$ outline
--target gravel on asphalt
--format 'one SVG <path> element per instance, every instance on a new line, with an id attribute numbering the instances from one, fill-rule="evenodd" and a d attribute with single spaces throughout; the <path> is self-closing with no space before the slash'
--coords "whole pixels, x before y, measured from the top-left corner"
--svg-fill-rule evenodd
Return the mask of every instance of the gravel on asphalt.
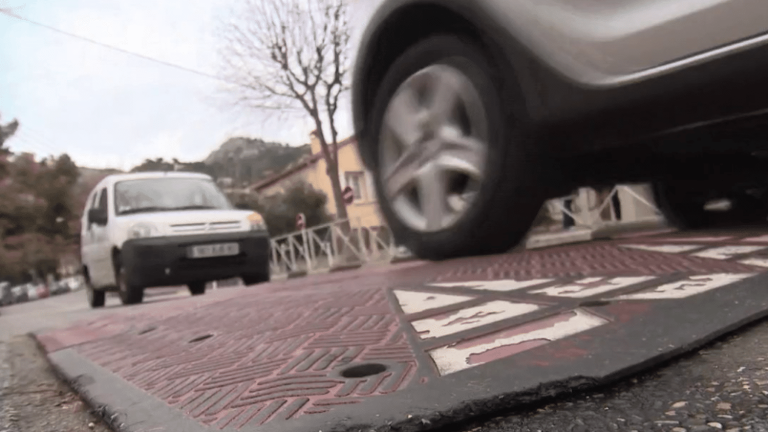
<path id="1" fill-rule="evenodd" d="M 106 432 L 110 430 L 71 389 L 57 378 L 34 340 L 28 336 L 17 336 L 6 342 L 0 341 L 0 432 L 81 432 L 85 431 Z"/>
<path id="2" fill-rule="evenodd" d="M 719 341 L 703 349 L 655 370 L 606 388 L 543 403 L 450 428 L 450 432 L 541 432 L 658 431 L 681 432 L 725 431 L 730 432 L 768 432 L 768 320 Z"/>

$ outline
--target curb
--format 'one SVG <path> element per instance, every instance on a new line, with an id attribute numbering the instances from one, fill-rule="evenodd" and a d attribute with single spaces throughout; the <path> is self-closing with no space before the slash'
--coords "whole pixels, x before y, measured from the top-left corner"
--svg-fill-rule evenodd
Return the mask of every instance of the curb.
<path id="1" fill-rule="evenodd" d="M 638 231 L 647 231 L 652 230 L 667 229 L 672 227 L 663 219 L 657 219 L 655 220 L 650 220 L 634 222 L 623 223 L 620 225 L 611 225 L 605 226 L 595 229 L 592 233 L 592 239 L 607 239 L 617 235 L 623 234 L 627 232 Z"/>
<path id="2" fill-rule="evenodd" d="M 293 279 L 307 276 L 308 274 L 309 273 L 305 270 L 300 270 L 298 271 L 289 272 L 286 278 L 289 279 Z"/>
<path id="3" fill-rule="evenodd" d="M 529 250 L 582 242 L 586 242 L 593 239 L 593 231 L 586 229 L 573 229 L 575 230 L 552 234 L 532 236 L 525 241 L 523 249 Z"/>
<path id="4" fill-rule="evenodd" d="M 362 267 L 362 263 L 354 263 L 350 264 L 345 264 L 337 266 L 331 267 L 328 271 L 328 273 L 332 273 L 341 272 L 345 271 L 358 269 Z"/>

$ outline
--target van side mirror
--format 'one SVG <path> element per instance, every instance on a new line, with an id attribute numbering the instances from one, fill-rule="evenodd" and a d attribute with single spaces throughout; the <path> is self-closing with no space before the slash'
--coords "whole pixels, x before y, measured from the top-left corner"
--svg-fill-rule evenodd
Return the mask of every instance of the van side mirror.
<path id="1" fill-rule="evenodd" d="M 89 225 L 94 224 L 102 226 L 107 225 L 108 217 L 106 209 L 100 209 L 96 208 L 88 211 L 88 221 Z"/>

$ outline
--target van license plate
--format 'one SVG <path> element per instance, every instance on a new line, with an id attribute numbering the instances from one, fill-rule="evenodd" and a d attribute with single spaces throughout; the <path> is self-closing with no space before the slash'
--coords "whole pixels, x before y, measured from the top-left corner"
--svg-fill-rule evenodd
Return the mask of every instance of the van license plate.
<path id="1" fill-rule="evenodd" d="M 221 244 L 214 244 L 193 246 L 188 249 L 188 257 L 193 259 L 202 258 L 206 258 L 226 256 L 232 256 L 236 255 L 240 252 L 238 243 L 223 243 Z"/>

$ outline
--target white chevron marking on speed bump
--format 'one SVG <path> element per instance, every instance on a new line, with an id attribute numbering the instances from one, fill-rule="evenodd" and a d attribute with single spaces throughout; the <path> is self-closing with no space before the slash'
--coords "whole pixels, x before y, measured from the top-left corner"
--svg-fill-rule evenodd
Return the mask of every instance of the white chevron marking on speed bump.
<path id="1" fill-rule="evenodd" d="M 668 245 L 664 244 L 660 245 L 651 245 L 629 244 L 624 244 L 626 245 L 621 245 L 622 247 L 641 250 L 654 252 L 669 253 L 680 253 L 689 251 L 703 247 L 700 245 L 680 245 L 676 244 Z"/>
<path id="2" fill-rule="evenodd" d="M 739 261 L 742 265 L 743 264 L 755 266 L 761 267 L 768 268 L 768 258 L 764 258 L 755 257 L 751 258 L 750 258 Z"/>
<path id="3" fill-rule="evenodd" d="M 582 279 L 571 284 L 559 285 L 532 291 L 531 294 L 542 294 L 555 297 L 582 298 L 589 297 L 651 280 L 655 278 L 654 276 L 640 276 L 638 277 L 617 277 L 610 279 L 602 277 L 593 277 Z"/>
<path id="4" fill-rule="evenodd" d="M 475 339 L 461 342 L 452 346 L 442 347 L 429 351 L 442 376 L 502 358 L 530 349 L 589 330 L 607 323 L 605 319 L 593 315 L 579 309 L 568 312 L 559 317 L 544 319 L 488 335 Z"/>
<path id="5" fill-rule="evenodd" d="M 685 298 L 733 283 L 738 282 L 749 277 L 754 276 L 754 274 L 712 274 L 708 275 L 691 276 L 685 280 L 664 284 L 649 290 L 637 293 L 620 296 L 613 300 L 649 300 L 680 299 Z"/>
<path id="6" fill-rule="evenodd" d="M 415 292 L 411 291 L 395 290 L 394 292 L 404 313 L 411 314 L 459 303 L 473 299 L 475 297 L 461 295 L 443 294 L 424 292 Z"/>
<path id="7" fill-rule="evenodd" d="M 440 315 L 435 317 L 422 319 L 411 323 L 422 339 L 427 339 L 445 336 L 510 318 L 526 314 L 538 310 L 538 305 L 505 301 L 492 301 L 480 305 Z"/>
<path id="8" fill-rule="evenodd" d="M 723 246 L 705 250 L 697 253 L 692 254 L 692 256 L 722 260 L 726 260 L 735 256 L 754 252 L 762 249 L 766 249 L 766 246 Z"/>
<path id="9" fill-rule="evenodd" d="M 442 287 L 466 287 L 479 290 L 484 290 L 502 292 L 517 290 L 545 283 L 553 281 L 553 279 L 538 279 L 523 281 L 518 281 L 510 279 L 506 279 L 502 280 L 479 281 L 465 282 L 443 283 L 436 283 L 430 284 L 431 286 Z"/>

